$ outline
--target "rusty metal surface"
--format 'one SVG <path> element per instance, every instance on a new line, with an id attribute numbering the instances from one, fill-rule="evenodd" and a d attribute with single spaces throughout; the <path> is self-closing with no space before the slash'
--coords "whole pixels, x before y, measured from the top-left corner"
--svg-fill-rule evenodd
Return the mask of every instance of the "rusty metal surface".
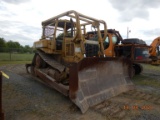
<path id="1" fill-rule="evenodd" d="M 49 76 L 39 69 L 36 69 L 35 67 L 35 75 L 41 78 L 40 80 L 45 84 L 52 88 L 53 88 L 66 96 L 70 95 L 69 94 L 69 90 L 68 86 L 62 85 L 61 83 L 57 83 L 53 78 Z"/>
<path id="2" fill-rule="evenodd" d="M 149 59 L 141 60 L 133 60 L 133 62 L 141 63 L 145 63 L 150 64 L 152 63 L 152 60 L 148 58 Z"/>
<path id="3" fill-rule="evenodd" d="M 37 50 L 37 52 L 45 62 L 54 68 L 61 72 L 62 71 L 64 70 L 65 66 L 61 64 L 51 57 L 51 55 L 48 55 L 44 53 L 39 50 Z"/>
<path id="4" fill-rule="evenodd" d="M 94 57 L 90 58 L 86 58 L 81 61 L 78 63 L 73 63 L 70 68 L 69 71 L 69 86 L 66 86 L 56 82 L 52 77 L 46 74 L 43 70 L 43 69 L 34 68 L 35 76 L 39 77 L 43 83 L 44 83 L 52 88 L 53 88 L 66 96 L 68 96 L 69 94 L 70 99 L 81 109 L 82 113 L 86 112 L 88 108 L 92 106 L 102 102 L 103 101 L 133 88 L 133 85 L 131 81 L 129 76 L 131 72 L 130 69 L 132 65 L 131 64 L 130 60 L 122 58 L 110 58 L 112 57 L 106 58 L 101 58 Z M 44 59 L 45 57 L 44 56 L 42 55 Z"/>
<path id="5" fill-rule="evenodd" d="M 4 114 L 2 110 L 2 73 L 0 71 L 0 120 L 4 120 Z"/>
<path id="6" fill-rule="evenodd" d="M 74 56 L 74 50 L 75 52 L 74 44 L 72 43 L 68 43 L 70 44 L 66 44 L 66 55 L 69 56 Z"/>
<path id="7" fill-rule="evenodd" d="M 73 65 L 70 69 L 70 89 L 69 93 L 70 95 L 70 99 L 81 109 L 82 113 L 86 112 L 88 108 L 92 106 L 102 102 L 105 100 L 124 92 L 134 88 L 134 86 L 129 76 L 129 69 L 130 65 L 128 61 L 126 61 L 123 59 L 120 60 L 112 58 L 85 58 L 85 59 L 80 62 L 80 63 Z"/>

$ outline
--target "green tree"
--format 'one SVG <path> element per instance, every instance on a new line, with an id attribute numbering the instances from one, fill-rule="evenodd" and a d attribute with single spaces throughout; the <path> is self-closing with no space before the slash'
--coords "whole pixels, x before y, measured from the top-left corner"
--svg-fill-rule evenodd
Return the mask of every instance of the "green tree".
<path id="1" fill-rule="evenodd" d="M 14 42 L 11 40 L 7 42 L 7 47 L 10 48 L 20 48 L 20 46 L 19 42 Z"/>
<path id="2" fill-rule="evenodd" d="M 16 52 L 25 53 L 29 52 L 27 53 L 32 53 L 33 52 L 33 48 L 32 48 L 28 45 L 22 46 L 19 42 L 13 41 L 11 40 L 6 42 L 5 39 L 0 37 L 0 52 Z"/>
<path id="3" fill-rule="evenodd" d="M 24 53 L 24 48 L 21 44 L 19 50 L 20 53 Z"/>
<path id="4" fill-rule="evenodd" d="M 21 46 L 19 42 L 14 42 L 16 48 L 20 48 L 20 46 Z"/>
<path id="5" fill-rule="evenodd" d="M 0 52 L 4 52 L 6 47 L 6 43 L 5 39 L 0 37 Z"/>
<path id="6" fill-rule="evenodd" d="M 24 51 L 27 52 L 32 53 L 32 49 L 29 45 L 25 45 L 24 47 Z"/>
<path id="7" fill-rule="evenodd" d="M 19 52 L 20 46 L 21 46 L 19 42 L 15 42 L 11 40 L 6 43 L 7 44 L 8 52 Z"/>

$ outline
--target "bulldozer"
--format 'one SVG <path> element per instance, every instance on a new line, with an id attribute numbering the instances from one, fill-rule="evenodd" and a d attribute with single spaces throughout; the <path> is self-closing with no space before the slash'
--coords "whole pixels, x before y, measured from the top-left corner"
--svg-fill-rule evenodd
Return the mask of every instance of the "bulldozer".
<path id="1" fill-rule="evenodd" d="M 69 97 L 73 103 L 79 107 L 82 113 L 85 113 L 89 108 L 106 100 L 121 93 L 135 88 L 131 80 L 130 73 L 131 75 L 131 61 L 126 58 L 108 57 L 105 55 L 104 48 L 103 44 L 107 35 L 107 26 L 105 21 L 84 15 L 76 11 L 72 10 L 58 15 L 42 22 L 42 35 L 40 40 L 34 42 L 34 47 L 36 51 L 31 64 L 26 64 L 26 68 L 27 72 L 38 78 L 41 82 L 52 88 Z M 97 41 L 93 41 L 86 39 L 87 31 L 91 31 L 91 30 L 95 32 L 98 37 Z M 97 47 L 93 51 L 89 49 L 93 47 Z M 102 36 L 101 30 L 104 31 Z"/>
<path id="2" fill-rule="evenodd" d="M 149 52 L 150 46 L 149 46 L 145 43 L 146 42 L 137 38 L 135 38 L 123 39 L 121 35 L 118 30 L 112 29 L 107 29 L 107 35 L 103 44 L 104 46 L 104 51 L 106 56 L 111 57 L 118 57 L 118 58 L 122 57 L 122 56 L 127 58 L 131 60 L 132 62 L 132 69 L 133 67 L 132 73 L 133 71 L 132 76 L 140 74 L 143 70 L 143 68 L 141 64 L 139 63 L 151 63 L 151 59 L 149 57 Z M 98 38 L 96 33 L 93 31 L 91 31 L 87 33 L 89 37 L 90 40 L 94 40 Z M 105 31 L 101 31 L 103 37 L 104 32 Z"/>

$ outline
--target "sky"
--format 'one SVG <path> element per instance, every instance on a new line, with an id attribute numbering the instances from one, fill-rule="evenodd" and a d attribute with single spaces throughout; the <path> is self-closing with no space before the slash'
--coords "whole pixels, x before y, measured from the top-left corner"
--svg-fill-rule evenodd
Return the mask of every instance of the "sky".
<path id="1" fill-rule="evenodd" d="M 22 45 L 28 45 L 32 46 L 34 41 L 40 40 L 42 32 L 41 27 L 41 22 L 47 19 L 55 16 L 62 13 L 70 10 L 74 10 L 88 16 L 103 20 L 107 23 L 108 29 L 114 29 L 118 30 L 124 39 L 127 37 L 127 27 L 131 31 L 129 34 L 129 38 L 138 38 L 144 40 L 149 46 L 156 37 L 160 36 L 160 22 L 159 24 L 160 18 L 160 0 L 102 0 L 98 0 L 100 1 L 94 0 L 0 0 L 0 37 L 2 37 L 6 40 L 18 41 Z"/>

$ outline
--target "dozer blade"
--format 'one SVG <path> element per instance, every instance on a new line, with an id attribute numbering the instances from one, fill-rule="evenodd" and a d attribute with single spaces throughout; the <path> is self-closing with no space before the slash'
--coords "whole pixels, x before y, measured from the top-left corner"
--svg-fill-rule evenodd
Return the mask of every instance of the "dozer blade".
<path id="1" fill-rule="evenodd" d="M 86 58 L 81 61 L 82 62 L 76 63 L 70 67 L 69 90 L 69 96 L 72 101 L 81 109 L 82 113 L 85 113 L 88 109 L 90 107 L 100 103 L 107 99 L 108 99 L 121 93 L 135 88 L 131 80 L 129 74 L 132 72 L 128 70 L 130 70 L 131 64 L 129 60 L 122 58 L 124 59 L 108 58 Z"/>

